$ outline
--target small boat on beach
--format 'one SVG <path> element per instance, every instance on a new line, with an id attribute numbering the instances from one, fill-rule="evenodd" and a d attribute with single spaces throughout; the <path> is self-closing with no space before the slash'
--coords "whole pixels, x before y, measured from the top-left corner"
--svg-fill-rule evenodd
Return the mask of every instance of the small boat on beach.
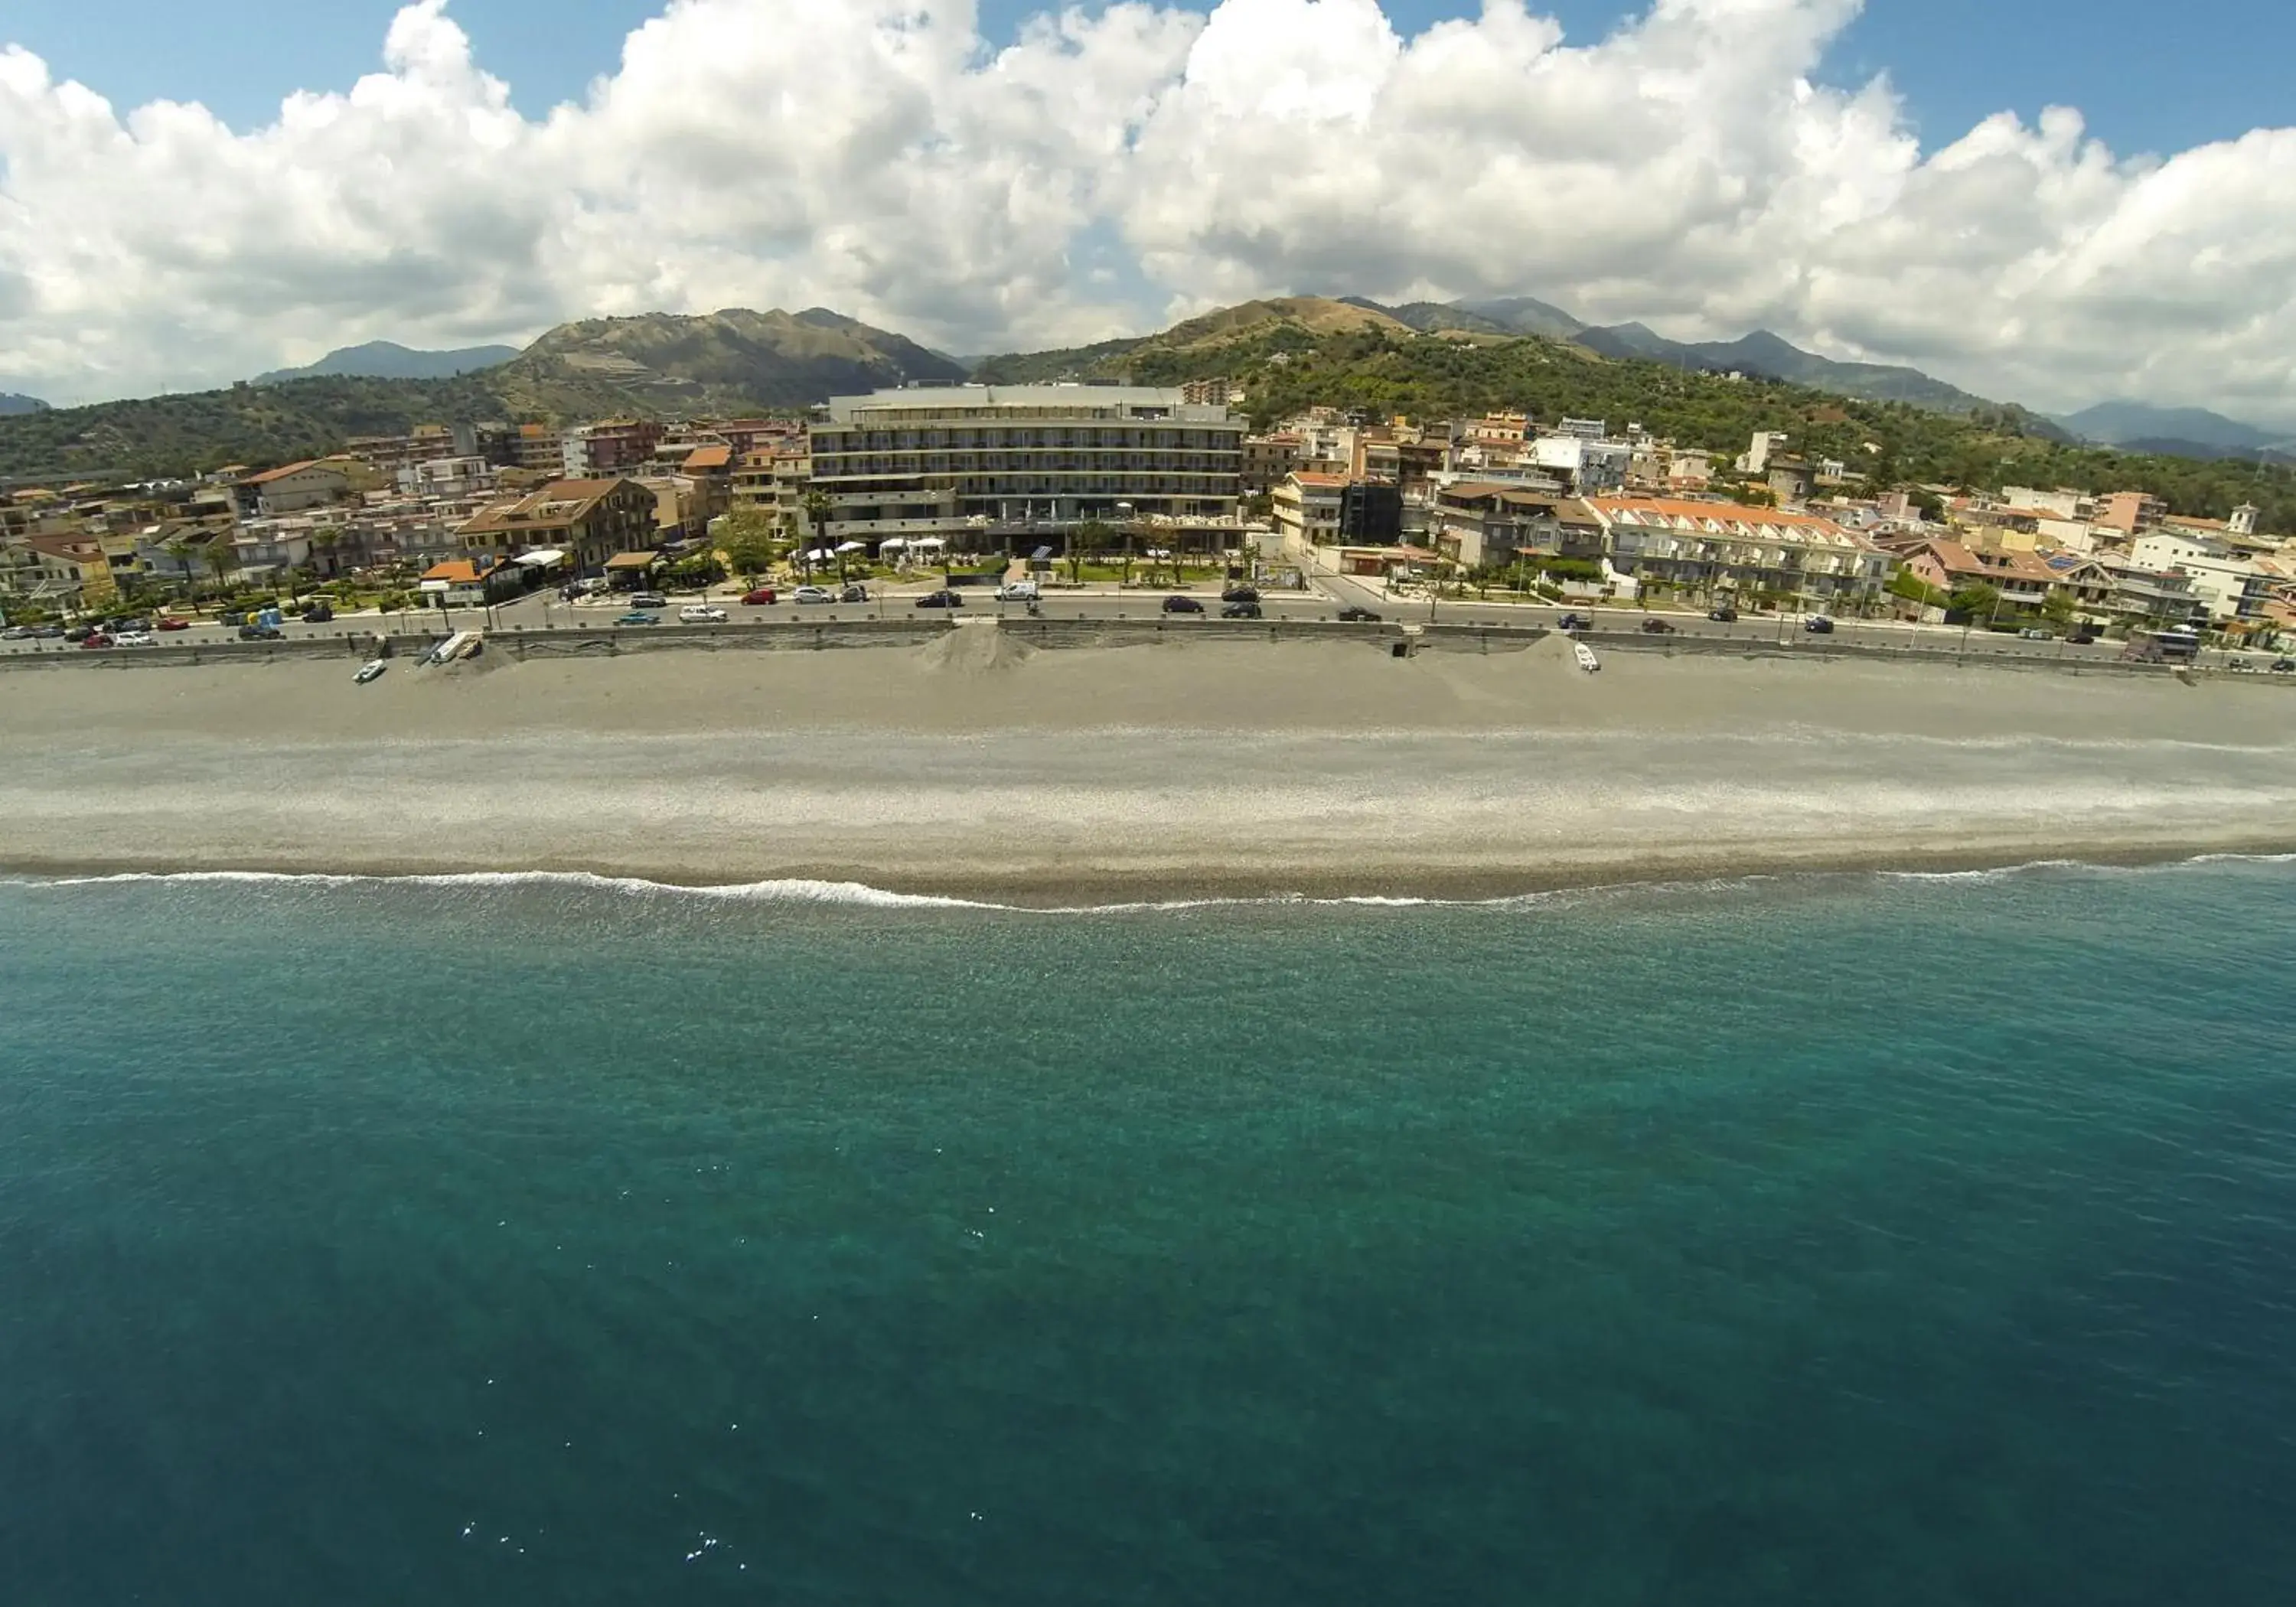
<path id="1" fill-rule="evenodd" d="M 1574 641 L 1572 644 L 1576 659 L 1579 668 L 1588 673 L 1597 672 L 1601 668 L 1600 662 L 1593 650 L 1584 643 Z"/>
<path id="2" fill-rule="evenodd" d="M 381 658 L 366 661 L 355 675 L 355 684 L 364 685 L 379 678 L 389 668 L 388 662 Z"/>

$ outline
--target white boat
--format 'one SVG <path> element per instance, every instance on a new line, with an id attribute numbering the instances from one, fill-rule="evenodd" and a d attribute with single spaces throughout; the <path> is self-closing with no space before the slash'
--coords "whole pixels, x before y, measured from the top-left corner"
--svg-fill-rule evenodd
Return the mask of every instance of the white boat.
<path id="1" fill-rule="evenodd" d="M 1598 672 L 1601 667 L 1599 660 L 1592 649 L 1584 643 L 1573 641 L 1572 646 L 1579 668 L 1589 673 Z"/>
<path id="2" fill-rule="evenodd" d="M 475 630 L 456 631 L 435 648 L 424 660 L 425 664 L 444 665 L 477 654 L 481 649 L 484 633 Z"/>
<path id="3" fill-rule="evenodd" d="M 365 662 L 355 675 L 355 685 L 365 685 L 380 677 L 389 668 L 387 661 L 380 658 Z"/>

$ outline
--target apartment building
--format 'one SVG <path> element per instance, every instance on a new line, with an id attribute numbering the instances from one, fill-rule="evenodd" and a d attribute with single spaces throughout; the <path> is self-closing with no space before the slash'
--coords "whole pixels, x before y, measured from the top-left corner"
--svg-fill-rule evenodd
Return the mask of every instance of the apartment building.
<path id="1" fill-rule="evenodd" d="M 2132 542 L 2128 560 L 2141 569 L 2156 571 L 2173 570 L 2188 577 L 2193 592 L 2205 605 L 2210 620 L 2221 626 L 2261 620 L 2276 588 L 2287 583 L 2292 574 L 2276 562 L 2254 557 L 2221 539 L 2169 529 L 2157 529 Z"/>
<path id="2" fill-rule="evenodd" d="M 1431 518 L 1431 535 L 1437 550 L 1464 569 L 1500 568 L 1514 563 L 1521 554 L 1591 558 L 1603 553 L 1603 526 L 1585 502 L 1535 491 L 1515 484 L 1470 481 L 1450 485 L 1437 491 Z"/>
<path id="3" fill-rule="evenodd" d="M 2030 551 L 2008 549 L 1977 549 L 1952 540 L 1934 539 L 1920 543 L 1902 554 L 1905 571 L 1929 586 L 1948 593 L 1976 586 L 1988 586 L 1999 596 L 2002 613 L 2037 613 L 2064 579 L 2061 573 Z"/>
<path id="4" fill-rule="evenodd" d="M 476 555 L 512 556 L 545 550 L 562 551 L 576 570 L 595 569 L 618 553 L 649 551 L 655 547 L 659 504 L 654 490 L 627 478 L 554 480 L 523 497 L 488 508 L 463 525 L 457 534 L 464 552 Z"/>
<path id="5" fill-rule="evenodd" d="M 2114 532 L 2126 541 L 2158 528 L 2169 515 L 2169 508 L 2164 500 L 2143 491 L 2121 491 L 2097 499 L 2091 522 L 2100 529 Z"/>
<path id="6" fill-rule="evenodd" d="M 809 431 L 812 486 L 833 502 L 828 535 L 868 542 L 933 534 L 954 521 L 978 533 L 1070 528 L 1087 521 L 1152 520 L 1177 528 L 1234 523 L 1241 494 L 1243 426 L 1222 406 L 1187 404 L 1177 389 L 1048 385 L 922 388 L 834 398 Z"/>
<path id="7" fill-rule="evenodd" d="M 1603 554 L 1613 570 L 1643 584 L 1658 584 L 1698 594 L 1770 592 L 1789 594 L 1819 606 L 1838 606 L 1878 596 L 1890 574 L 1891 557 L 1870 541 L 1815 514 L 1719 503 L 1632 497 L 1595 497 L 1586 504 L 1603 527 Z"/>
<path id="8" fill-rule="evenodd" d="M 240 513 L 246 517 L 275 517 L 336 502 L 350 496 L 353 483 L 345 461 L 320 460 L 292 463 L 241 479 L 235 488 Z"/>
<path id="9" fill-rule="evenodd" d="M 1310 547 L 1339 545 L 1342 508 L 1349 480 L 1343 476 L 1301 471 L 1292 473 L 1271 493 L 1272 516 L 1279 545 L 1283 551 L 1297 553 Z"/>

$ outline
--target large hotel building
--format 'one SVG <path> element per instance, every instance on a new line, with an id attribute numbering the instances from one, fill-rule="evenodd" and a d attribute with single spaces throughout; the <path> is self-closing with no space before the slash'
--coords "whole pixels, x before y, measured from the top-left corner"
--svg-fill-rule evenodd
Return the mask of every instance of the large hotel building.
<path id="1" fill-rule="evenodd" d="M 831 499 L 823 538 L 880 545 L 889 538 L 975 537 L 986 545 L 1016 537 L 1053 535 L 1086 521 L 1147 521 L 1188 545 L 1226 545 L 1239 513 L 1244 423 L 1223 406 L 1186 402 L 1180 389 L 1069 385 L 914 388 L 833 399 L 810 429 L 811 487 Z"/>

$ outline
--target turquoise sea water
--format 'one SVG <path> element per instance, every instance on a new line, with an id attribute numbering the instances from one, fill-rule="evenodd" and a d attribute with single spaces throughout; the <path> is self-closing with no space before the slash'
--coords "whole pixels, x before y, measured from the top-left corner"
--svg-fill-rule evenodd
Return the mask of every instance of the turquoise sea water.
<path id="1" fill-rule="evenodd" d="M 818 904 L 542 882 L 133 881 L 0 888 L 0 1603 L 2286 1603 L 2296 1593 L 2296 865 L 2227 862 L 2141 872 L 2049 870 L 1964 879 L 1839 878 L 1564 897 L 1493 908 L 1237 906 L 1082 916 Z"/>

